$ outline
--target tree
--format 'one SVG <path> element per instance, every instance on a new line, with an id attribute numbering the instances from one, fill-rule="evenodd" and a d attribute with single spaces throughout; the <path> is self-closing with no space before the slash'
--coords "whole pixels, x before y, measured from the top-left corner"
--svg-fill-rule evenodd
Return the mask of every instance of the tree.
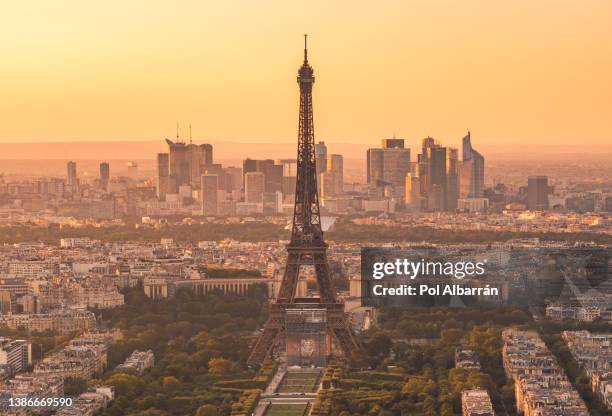
<path id="1" fill-rule="evenodd" d="M 116 373 L 109 377 L 105 382 L 105 384 L 109 384 L 115 387 L 116 395 L 134 396 L 138 394 L 142 391 L 143 384 L 140 378 L 134 375 L 120 372 L 121 373 Z"/>
<path id="2" fill-rule="evenodd" d="M 180 382 L 176 377 L 172 376 L 167 376 L 163 378 L 163 387 L 169 391 L 174 391 L 180 386 Z"/>
<path id="3" fill-rule="evenodd" d="M 458 344 L 461 340 L 463 338 L 464 334 L 463 330 L 459 329 L 445 329 L 441 334 L 441 341 L 445 344 L 454 346 Z"/>
<path id="4" fill-rule="evenodd" d="M 210 374 L 221 375 L 225 375 L 231 372 L 234 365 L 231 361 L 223 358 L 211 358 L 208 363 L 208 370 Z"/>
<path id="5" fill-rule="evenodd" d="M 361 349 L 353 351 L 350 358 L 350 363 L 352 367 L 356 368 L 360 368 L 362 369 L 370 367 L 370 357 L 366 352 Z"/>
<path id="6" fill-rule="evenodd" d="M 391 338 L 382 332 L 378 332 L 371 338 L 367 345 L 367 349 L 369 354 L 373 356 L 379 356 L 386 357 L 389 353 L 393 344 Z"/>
<path id="7" fill-rule="evenodd" d="M 200 406 L 196 412 L 196 416 L 219 416 L 220 414 L 215 406 L 209 404 L 205 404 L 207 405 Z"/>
<path id="8" fill-rule="evenodd" d="M 135 416 L 166 416 L 171 414 L 168 412 L 154 408 L 151 408 L 146 410 L 138 412 L 133 414 Z"/>

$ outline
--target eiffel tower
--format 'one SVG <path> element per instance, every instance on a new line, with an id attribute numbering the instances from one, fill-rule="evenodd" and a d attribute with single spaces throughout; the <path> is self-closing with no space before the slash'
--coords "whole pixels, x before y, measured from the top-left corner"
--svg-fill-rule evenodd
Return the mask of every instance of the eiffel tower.
<path id="1" fill-rule="evenodd" d="M 308 64 L 307 49 L 307 35 L 304 35 L 304 61 L 298 72 L 297 80 L 300 90 L 299 128 L 298 133 L 297 168 L 295 201 L 291 239 L 287 247 L 287 263 L 277 299 L 270 306 L 269 317 L 263 332 L 257 341 L 248 360 L 249 365 L 258 364 L 273 353 L 274 347 L 285 344 L 285 314 L 288 309 L 305 307 L 325 310 L 327 333 L 327 351 L 331 352 L 332 340 L 345 356 L 349 356 L 355 350 L 359 348 L 358 342 L 350 328 L 344 310 L 344 304 L 337 299 L 335 288 L 331 279 L 327 257 L 327 245 L 324 241 L 322 229 L 317 187 L 312 98 L 312 88 L 314 81 L 313 68 Z M 296 292 L 301 266 L 313 266 L 319 289 L 319 298 L 297 298 Z"/>

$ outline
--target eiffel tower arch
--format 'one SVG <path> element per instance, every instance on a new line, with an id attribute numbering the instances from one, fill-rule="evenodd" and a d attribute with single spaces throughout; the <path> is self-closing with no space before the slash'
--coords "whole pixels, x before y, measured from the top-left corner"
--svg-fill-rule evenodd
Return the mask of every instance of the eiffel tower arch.
<path id="1" fill-rule="evenodd" d="M 335 288 L 331 279 L 327 257 L 327 245 L 324 240 L 322 231 L 317 186 L 312 96 L 314 77 L 313 68 L 308 64 L 306 34 L 304 40 L 304 61 L 298 72 L 297 80 L 300 90 L 300 98 L 295 201 L 291 239 L 287 247 L 287 261 L 283 278 L 277 299 L 270 304 L 269 318 L 249 357 L 248 365 L 258 364 L 271 355 L 275 347 L 282 346 L 288 347 L 286 322 L 292 322 L 292 331 L 315 333 L 319 328 L 326 333 L 326 354 L 331 353 L 333 343 L 346 357 L 350 355 L 359 345 L 349 325 L 344 309 L 344 304 L 337 298 Z M 296 292 L 301 266 L 313 266 L 319 290 L 319 298 L 297 298 Z M 299 322 L 295 327 L 293 322 Z"/>

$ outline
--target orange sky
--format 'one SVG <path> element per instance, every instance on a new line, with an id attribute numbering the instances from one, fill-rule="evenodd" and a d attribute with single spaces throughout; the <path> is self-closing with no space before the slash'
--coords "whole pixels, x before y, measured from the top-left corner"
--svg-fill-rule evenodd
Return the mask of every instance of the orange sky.
<path id="1" fill-rule="evenodd" d="M 3 2 L 0 20 L 0 142 L 76 140 L 151 140 L 174 135 L 175 123 L 192 124 L 197 139 L 245 141 L 285 142 L 296 138 L 298 91 L 295 79 L 302 55 L 302 32 L 310 33 L 310 60 L 315 70 L 315 125 L 318 138 L 333 142 L 378 143 L 383 136 L 397 135 L 415 141 L 429 134 L 452 145 L 470 128 L 478 141 L 490 144 L 524 143 L 561 144 L 611 144 L 612 136 L 612 0 L 467 0 L 377 1 L 179 1 L 129 0 L 96 2 L 78 1 Z"/>

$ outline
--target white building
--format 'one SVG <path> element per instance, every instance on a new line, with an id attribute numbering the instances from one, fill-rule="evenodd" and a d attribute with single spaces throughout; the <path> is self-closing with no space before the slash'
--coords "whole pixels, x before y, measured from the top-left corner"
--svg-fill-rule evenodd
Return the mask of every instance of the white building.
<path id="1" fill-rule="evenodd" d="M 14 373 L 22 372 L 28 369 L 32 363 L 32 351 L 31 342 L 24 340 L 13 340 L 6 338 L 0 338 L 0 364 L 6 365 L 10 365 Z"/>
<path id="2" fill-rule="evenodd" d="M 152 350 L 144 351 L 134 350 L 130 356 L 126 359 L 124 363 L 117 366 L 116 371 L 132 372 L 141 375 L 148 369 L 153 367 L 154 363 L 154 354 Z"/>
<path id="3" fill-rule="evenodd" d="M 64 238 L 60 239 L 60 246 L 63 248 L 89 248 L 94 245 L 94 241 L 86 237 L 78 238 L 72 237 L 74 238 Z"/>

